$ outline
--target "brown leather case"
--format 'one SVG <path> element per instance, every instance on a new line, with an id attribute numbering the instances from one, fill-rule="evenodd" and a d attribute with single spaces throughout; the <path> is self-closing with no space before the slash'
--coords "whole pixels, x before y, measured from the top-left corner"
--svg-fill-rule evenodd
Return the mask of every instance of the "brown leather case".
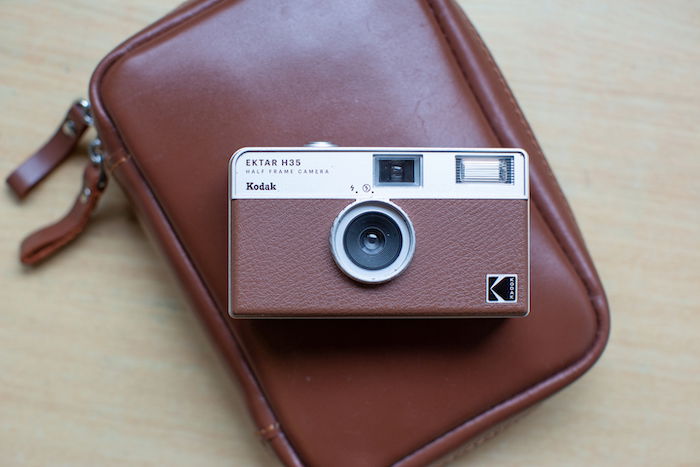
<path id="1" fill-rule="evenodd" d="M 120 45 L 102 61 L 92 78 L 90 92 L 96 125 L 107 152 L 107 170 L 123 187 L 153 240 L 164 254 L 198 313 L 241 383 L 260 433 L 287 465 L 340 466 L 420 465 L 443 458 L 458 448 L 467 449 L 501 429 L 509 419 L 573 381 L 593 364 L 604 348 L 608 332 L 608 311 L 604 292 L 573 217 L 531 131 L 486 48 L 459 8 L 448 0 L 361 0 L 323 4 L 308 0 L 281 2 L 271 0 L 193 0 Z M 324 140 L 347 146 L 523 147 L 530 153 L 531 201 L 531 314 L 523 319 L 455 320 L 231 320 L 226 313 L 227 273 L 227 161 L 238 147 L 300 145 L 312 140 Z"/>

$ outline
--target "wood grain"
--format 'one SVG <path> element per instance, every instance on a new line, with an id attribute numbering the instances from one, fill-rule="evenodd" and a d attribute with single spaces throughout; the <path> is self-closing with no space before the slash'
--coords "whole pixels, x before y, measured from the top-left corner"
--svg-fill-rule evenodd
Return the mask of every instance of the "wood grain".
<path id="1" fill-rule="evenodd" d="M 507 431 L 456 461 L 453 465 L 700 465 L 700 297 L 700 3 L 693 0 L 544 1 L 476 0 L 462 3 L 496 57 L 532 125 L 574 209 L 606 287 L 613 312 L 611 343 L 599 363 L 582 380 L 545 402 Z M 16 262 L 17 246 L 27 232 L 62 215 L 78 191 L 83 154 L 74 157 L 21 205 L 6 191 L 0 199 L 0 465 L 276 465 L 273 457 L 258 441 L 239 392 L 181 298 L 161 260 L 152 252 L 116 184 L 111 186 L 86 235 L 41 268 L 25 269 Z M 86 93 L 88 79 L 97 62 L 120 41 L 177 5 L 174 1 L 0 0 L 0 174 L 5 175 L 52 132 L 71 100 Z"/>

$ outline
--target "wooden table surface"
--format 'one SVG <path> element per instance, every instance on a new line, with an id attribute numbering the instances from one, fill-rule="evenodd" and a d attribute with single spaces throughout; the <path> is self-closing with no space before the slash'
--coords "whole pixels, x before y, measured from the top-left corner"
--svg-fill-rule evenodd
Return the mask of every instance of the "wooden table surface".
<path id="1" fill-rule="evenodd" d="M 600 362 L 578 382 L 550 399 L 503 434 L 456 461 L 454 465 L 700 465 L 700 3 L 696 0 L 540 1 L 476 0 L 461 2 L 489 45 L 524 109 L 572 205 L 606 287 L 613 314 L 610 343 Z M 8 190 L 0 196 L 0 465 L 276 465 L 273 457 L 257 440 L 241 396 L 194 317 L 186 308 L 166 268 L 146 241 L 116 184 L 111 186 L 86 235 L 39 269 L 26 269 L 17 264 L 17 247 L 25 233 L 62 215 L 76 195 L 85 154 L 74 157 L 24 202 L 16 202 Z M 89 76 L 101 57 L 120 41 L 174 7 L 178 1 L 0 0 L 0 174 L 4 177 L 54 129 L 72 98 L 85 95 Z"/>

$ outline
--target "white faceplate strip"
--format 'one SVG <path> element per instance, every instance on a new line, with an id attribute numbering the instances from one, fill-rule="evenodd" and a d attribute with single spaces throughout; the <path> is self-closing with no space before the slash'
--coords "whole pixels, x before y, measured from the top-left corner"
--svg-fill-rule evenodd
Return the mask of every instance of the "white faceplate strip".
<path id="1" fill-rule="evenodd" d="M 427 148 L 305 148 L 244 148 L 233 154 L 230 163 L 230 194 L 232 199 L 405 199 L 411 198 L 474 199 L 527 199 L 529 186 L 527 153 L 521 149 Z M 456 183 L 456 158 L 459 154 L 474 157 L 514 156 L 513 183 L 498 183 L 480 182 Z M 422 185 L 377 186 L 374 181 L 374 155 L 422 155 Z"/>

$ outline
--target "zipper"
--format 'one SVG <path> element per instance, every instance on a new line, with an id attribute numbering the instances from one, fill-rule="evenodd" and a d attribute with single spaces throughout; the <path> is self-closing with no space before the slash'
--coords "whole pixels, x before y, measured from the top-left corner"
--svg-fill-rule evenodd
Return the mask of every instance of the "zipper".
<path id="1" fill-rule="evenodd" d="M 22 242 L 20 248 L 20 262 L 29 265 L 34 265 L 51 256 L 80 235 L 85 228 L 108 182 L 108 177 L 105 169 L 104 156 L 101 140 L 97 137 L 90 143 L 88 153 L 89 159 L 84 171 L 82 187 L 72 207 L 62 218 L 51 224 L 41 228 L 28 235 Z M 24 198 L 41 182 L 62 164 L 74 152 L 77 145 L 87 130 L 94 125 L 94 121 L 89 100 L 79 99 L 70 106 L 64 119 L 50 139 L 7 177 L 6 182 L 20 200 Z"/>

